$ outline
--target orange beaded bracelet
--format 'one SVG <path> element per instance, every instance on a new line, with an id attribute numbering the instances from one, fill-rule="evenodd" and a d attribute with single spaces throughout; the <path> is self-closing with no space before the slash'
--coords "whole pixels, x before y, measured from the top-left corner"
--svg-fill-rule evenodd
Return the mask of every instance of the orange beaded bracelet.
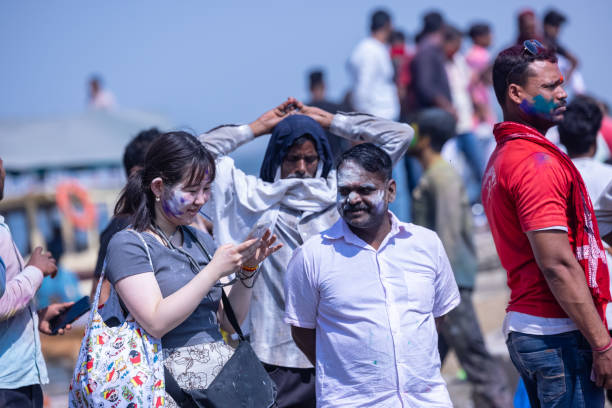
<path id="1" fill-rule="evenodd" d="M 251 272 L 255 272 L 259 267 L 258 265 L 254 266 L 252 266 L 242 265 L 241 268 L 244 271 Z"/>

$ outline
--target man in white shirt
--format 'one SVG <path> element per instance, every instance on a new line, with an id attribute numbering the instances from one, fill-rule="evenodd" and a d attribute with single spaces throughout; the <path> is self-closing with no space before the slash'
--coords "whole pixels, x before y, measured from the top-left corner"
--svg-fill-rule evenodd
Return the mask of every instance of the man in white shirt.
<path id="1" fill-rule="evenodd" d="M 469 87 L 473 77 L 473 73 L 460 51 L 463 33 L 453 26 L 446 26 L 443 30 L 443 49 L 447 59 L 445 66 L 451 93 L 451 98 L 457 121 L 456 132 L 456 141 L 457 145 L 463 153 L 474 177 L 466 179 L 466 188 L 470 202 L 474 202 L 480 199 L 480 188 L 484 169 L 486 162 L 478 140 L 473 131 L 473 120 L 474 114 L 473 103 L 469 91 Z"/>
<path id="2" fill-rule="evenodd" d="M 392 161 L 384 151 L 369 142 L 354 147 L 340 157 L 337 169 L 338 191 L 337 206 L 341 219 L 329 229 L 313 237 L 295 252 L 285 275 L 285 321 L 291 325 L 293 338 L 298 346 L 316 367 L 317 407 L 451 407 L 452 403 L 440 372 L 436 323 L 459 303 L 459 294 L 449 262 L 440 240 L 433 231 L 400 221 L 387 208 L 396 196 L 396 183 L 391 177 Z"/>
<path id="3" fill-rule="evenodd" d="M 371 114 L 386 119 L 397 120 L 399 116 L 399 100 L 394 78 L 394 71 L 392 61 L 387 46 L 392 30 L 391 16 L 383 10 L 378 10 L 371 16 L 371 35 L 360 42 L 353 51 L 348 62 L 348 69 L 353 78 L 352 103 L 355 111 Z"/>

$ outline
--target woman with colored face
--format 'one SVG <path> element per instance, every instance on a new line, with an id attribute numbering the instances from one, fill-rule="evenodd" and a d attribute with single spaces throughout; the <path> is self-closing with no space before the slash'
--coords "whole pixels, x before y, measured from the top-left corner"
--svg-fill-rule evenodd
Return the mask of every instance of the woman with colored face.
<path id="1" fill-rule="evenodd" d="M 187 185 L 183 182 L 174 187 L 169 187 L 163 186 L 161 190 L 160 197 L 162 212 L 163 216 L 169 220 L 173 220 L 179 224 L 184 225 L 190 224 L 197 215 L 200 209 L 210 198 L 210 187 L 211 181 L 205 177 L 199 184 Z"/>
<path id="2" fill-rule="evenodd" d="M 246 317 L 251 297 L 251 289 L 257 276 L 259 264 L 270 254 L 279 249 L 280 245 L 272 246 L 277 238 L 266 231 L 261 238 L 250 238 L 239 244 L 224 244 L 217 248 L 209 234 L 189 226 L 196 218 L 201 208 L 211 197 L 210 187 L 215 177 L 215 165 L 213 157 L 195 137 L 185 132 L 171 132 L 160 135 L 148 149 L 143 167 L 131 175 L 116 207 L 116 214 L 128 214 L 131 220 L 131 227 L 114 235 L 109 244 L 105 272 L 113 287 L 110 299 L 101 314 L 108 322 L 110 316 L 122 320 L 128 311 L 149 334 L 162 340 L 164 362 L 182 387 L 206 388 L 218 372 L 218 367 L 231 357 L 233 349 L 224 343 L 219 328 L 230 333 L 234 331 L 220 302 L 221 291 L 225 289 L 239 323 Z M 185 381 L 194 376 L 206 379 L 205 383 L 189 384 Z M 232 273 L 236 276 L 231 285 L 223 287 Z M 113 304 L 122 304 L 126 310 L 112 310 Z M 169 395 L 167 406 L 176 406 Z M 184 356 L 207 356 L 196 359 Z"/>

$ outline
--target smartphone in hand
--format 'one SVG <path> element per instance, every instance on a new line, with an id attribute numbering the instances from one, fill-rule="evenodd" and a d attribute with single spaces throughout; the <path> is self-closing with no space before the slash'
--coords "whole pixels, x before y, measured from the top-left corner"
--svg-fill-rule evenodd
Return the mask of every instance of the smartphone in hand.
<path id="1" fill-rule="evenodd" d="M 49 322 L 52 334 L 57 334 L 59 330 L 65 328 L 69 324 L 73 322 L 85 313 L 90 310 L 91 304 L 90 306 L 89 296 L 84 296 L 63 312 L 54 318 Z"/>

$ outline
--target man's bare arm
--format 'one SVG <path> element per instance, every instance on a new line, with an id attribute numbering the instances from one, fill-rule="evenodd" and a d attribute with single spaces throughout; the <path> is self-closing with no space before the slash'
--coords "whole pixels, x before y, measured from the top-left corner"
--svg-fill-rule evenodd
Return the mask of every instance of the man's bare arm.
<path id="1" fill-rule="evenodd" d="M 314 367 L 316 364 L 316 330 L 297 327 L 295 326 L 291 326 L 292 337 L 298 347 L 305 355 Z"/>
<path id="2" fill-rule="evenodd" d="M 529 231 L 527 235 L 534 253 L 538 266 L 542 272 L 551 291 L 563 309 L 585 337 L 593 349 L 602 348 L 609 344 L 610 336 L 598 314 L 586 281 L 583 269 L 575 258 L 565 231 L 557 230 L 546 230 L 544 231 Z M 593 368 L 597 377 L 596 383 L 600 386 L 604 385 L 608 388 L 612 387 L 612 349 L 604 353 L 593 352 Z"/>

